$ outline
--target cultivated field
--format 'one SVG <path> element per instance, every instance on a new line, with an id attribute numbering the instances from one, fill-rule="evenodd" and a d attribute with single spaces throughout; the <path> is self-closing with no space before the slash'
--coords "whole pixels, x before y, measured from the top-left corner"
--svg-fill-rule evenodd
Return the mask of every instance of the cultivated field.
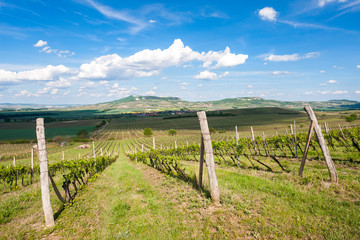
<path id="1" fill-rule="evenodd" d="M 77 149 L 82 143 L 70 142 L 63 148 L 54 143 L 48 143 L 48 156 L 51 173 L 57 186 L 63 195 L 64 175 L 72 179 L 68 185 L 70 197 L 65 203 L 59 200 L 51 187 L 51 199 L 55 217 L 55 228 L 45 229 L 38 173 L 32 180 L 29 171 L 32 143 L 14 144 L 0 144 L 1 166 L 11 166 L 15 156 L 17 166 L 7 179 L 3 173 L 3 193 L 0 197 L 0 239 L 7 239 L 156 239 L 357 239 L 360 234 L 360 148 L 360 129 L 356 126 L 359 120 L 348 124 L 344 119 L 350 112 L 316 113 L 320 124 L 328 123 L 329 129 L 322 129 L 336 167 L 339 180 L 338 184 L 331 183 L 329 173 L 316 138 L 312 138 L 303 177 L 299 177 L 298 173 L 309 126 L 309 120 L 305 114 L 290 110 L 266 109 L 232 110 L 208 113 L 209 126 L 217 129 L 211 136 L 215 156 L 216 170 L 221 196 L 221 205 L 216 205 L 211 201 L 206 168 L 204 172 L 204 189 L 198 188 L 201 135 L 198 120 L 194 115 L 143 118 L 139 117 L 108 120 L 107 124 L 91 134 L 94 141 L 94 150 L 91 142 L 86 143 L 91 148 Z M 94 171 L 93 154 L 117 160 L 106 162 L 99 160 Z M 52 127 L 65 128 L 66 122 L 46 124 L 46 131 Z M 144 136 L 144 128 L 153 128 L 153 134 L 149 137 Z M 97 125 L 98 121 L 79 123 L 80 127 Z M 238 126 L 239 134 L 238 145 L 235 139 L 235 126 Z M 255 140 L 251 139 L 250 127 L 253 127 Z M 169 135 L 169 129 L 176 129 L 176 135 Z M 85 173 L 75 169 L 85 169 L 85 164 L 89 170 Z M 294 121 L 296 121 L 296 145 L 294 133 Z M 35 152 L 35 165 L 39 164 Z"/>

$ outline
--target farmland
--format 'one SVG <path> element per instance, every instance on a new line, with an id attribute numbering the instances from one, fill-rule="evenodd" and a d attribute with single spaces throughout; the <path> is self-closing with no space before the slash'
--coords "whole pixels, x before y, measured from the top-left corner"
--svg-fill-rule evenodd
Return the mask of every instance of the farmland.
<path id="1" fill-rule="evenodd" d="M 51 189 L 51 198 L 55 216 L 55 228 L 45 229 L 41 203 L 39 176 L 31 184 L 29 174 L 18 175 L 18 184 L 4 180 L 4 191 L 0 198 L 0 238 L 7 239 L 39 238 L 92 239 L 182 239 L 186 238 L 245 239 L 355 239 L 360 235 L 359 218 L 360 204 L 360 153 L 356 147 L 359 140 L 358 120 L 348 124 L 343 117 L 356 112 L 316 112 L 320 125 L 327 121 L 330 129 L 328 133 L 324 132 L 335 164 L 339 178 L 339 184 L 331 183 L 328 171 L 319 146 L 313 136 L 303 177 L 297 176 L 309 126 L 309 121 L 305 113 L 281 108 L 259 108 L 261 109 L 228 110 L 208 112 L 209 126 L 215 129 L 211 136 L 215 157 L 216 169 L 221 195 L 221 205 L 212 204 L 206 170 L 204 174 L 204 190 L 199 189 L 197 185 L 200 154 L 199 147 L 201 139 L 198 120 L 194 112 L 178 116 L 131 117 L 107 119 L 106 125 L 91 133 L 95 149 L 89 148 L 82 149 L 76 148 L 82 143 L 70 142 L 62 148 L 53 142 L 48 144 L 48 154 L 49 164 L 90 159 L 95 155 L 117 159 L 79 191 L 73 201 L 63 204 Z M 17 166 L 29 166 L 32 143 L 12 144 L 0 144 L 2 156 L 1 166 L 11 166 L 15 156 Z M 46 124 L 46 132 L 58 128 L 60 132 L 49 137 L 61 134 L 70 136 L 87 126 L 94 128 L 99 120 L 80 120 L 76 122 L 53 122 Z M 16 131 L 21 128 L 34 132 L 34 123 L 11 123 L 1 126 L 2 130 Z M 298 151 L 296 156 L 290 125 L 294 126 L 296 120 Z M 236 148 L 234 126 L 238 126 L 241 149 Z M 153 137 L 145 137 L 142 131 L 146 128 L 153 128 Z M 54 180 L 60 187 L 63 181 L 61 174 L 55 174 Z M 253 127 L 256 139 L 251 141 L 250 127 Z M 169 129 L 176 129 L 176 135 L 169 135 Z M 60 129 L 73 128 L 72 134 Z M 162 166 L 166 161 L 169 168 Z M 342 136 L 338 124 L 342 127 Z"/>

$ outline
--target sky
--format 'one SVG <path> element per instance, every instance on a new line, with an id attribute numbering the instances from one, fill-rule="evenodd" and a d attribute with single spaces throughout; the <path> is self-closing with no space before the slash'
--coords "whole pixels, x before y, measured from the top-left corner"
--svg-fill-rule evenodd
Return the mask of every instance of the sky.
<path id="1" fill-rule="evenodd" d="M 0 103 L 77 104 L 90 104 L 110 101 L 133 95 L 171 96 L 190 101 L 202 101 L 241 97 L 258 97 L 269 99 L 295 101 L 322 101 L 336 99 L 360 100 L 360 0 L 309 0 L 279 1 L 272 0 L 256 1 L 228 0 L 219 1 L 203 0 L 192 1 L 92 0 L 0 0 Z"/>

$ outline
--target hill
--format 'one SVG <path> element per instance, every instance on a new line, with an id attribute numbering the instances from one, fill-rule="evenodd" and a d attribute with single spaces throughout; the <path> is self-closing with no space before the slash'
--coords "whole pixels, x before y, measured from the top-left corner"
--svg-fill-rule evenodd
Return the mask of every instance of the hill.
<path id="1" fill-rule="evenodd" d="M 347 100 L 314 101 L 286 101 L 270 100 L 257 97 L 248 97 L 230 98 L 214 101 L 209 101 L 195 102 L 185 101 L 176 97 L 137 96 L 132 95 L 118 100 L 91 105 L 86 105 L 74 108 L 76 109 L 89 110 L 101 110 L 109 113 L 126 112 L 154 111 L 175 110 L 185 109 L 194 110 L 207 110 L 230 109 L 252 108 L 263 107 L 275 107 L 295 109 L 301 109 L 304 105 L 308 104 L 317 110 L 349 110 L 360 109 L 360 102 Z"/>

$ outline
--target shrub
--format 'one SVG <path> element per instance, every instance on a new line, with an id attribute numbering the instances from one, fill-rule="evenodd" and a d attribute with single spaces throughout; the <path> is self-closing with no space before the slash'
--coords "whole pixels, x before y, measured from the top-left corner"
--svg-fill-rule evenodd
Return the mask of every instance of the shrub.
<path id="1" fill-rule="evenodd" d="M 152 136 L 153 132 L 154 131 L 150 128 L 145 128 L 144 131 L 144 135 L 150 137 L 148 136 Z"/>
<path id="2" fill-rule="evenodd" d="M 177 131 L 174 129 L 170 129 L 168 132 L 169 135 L 173 136 L 177 134 Z"/>

